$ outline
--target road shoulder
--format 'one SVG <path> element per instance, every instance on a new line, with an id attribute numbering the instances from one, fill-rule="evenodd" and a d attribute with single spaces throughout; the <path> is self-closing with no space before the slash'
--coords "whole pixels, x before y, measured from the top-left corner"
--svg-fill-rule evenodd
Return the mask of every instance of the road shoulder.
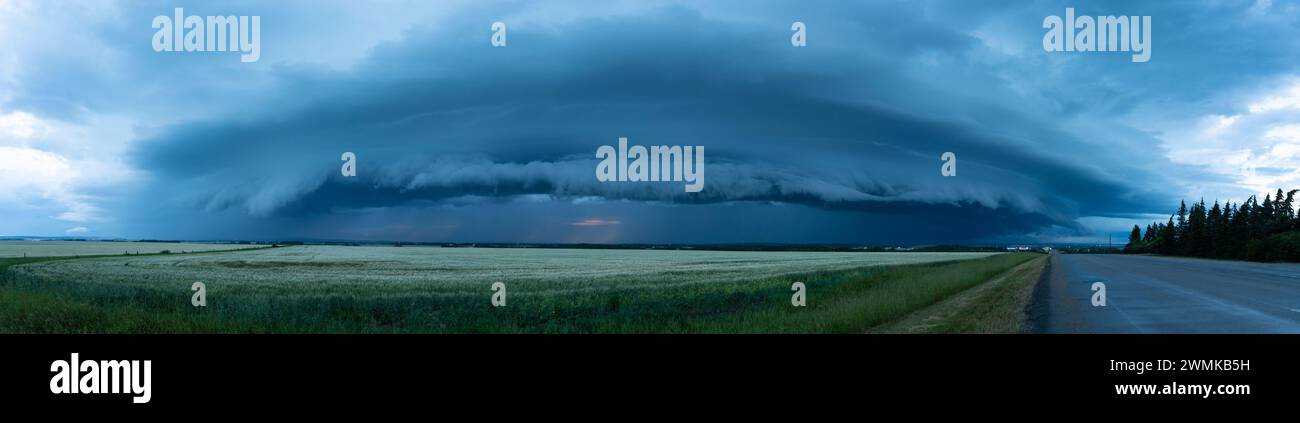
<path id="1" fill-rule="evenodd" d="M 935 304 L 916 311 L 902 318 L 871 329 L 867 333 L 1025 333 L 1031 330 L 1031 321 L 1027 313 L 1040 279 L 1045 273 L 1048 257 L 1044 256 L 1023 263 L 983 283 L 954 295 Z"/>

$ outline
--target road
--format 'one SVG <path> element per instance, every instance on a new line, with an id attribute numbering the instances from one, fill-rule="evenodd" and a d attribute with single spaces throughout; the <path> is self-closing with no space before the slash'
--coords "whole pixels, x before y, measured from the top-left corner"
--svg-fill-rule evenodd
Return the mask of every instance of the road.
<path id="1" fill-rule="evenodd" d="M 1039 286 L 1038 303 L 1046 305 L 1038 308 L 1038 331 L 1050 333 L 1300 333 L 1300 264 L 1276 264 L 1146 256 L 1068 254 L 1052 254 L 1049 279 Z M 1094 281 L 1105 284 L 1106 306 L 1097 307 L 1092 305 Z"/>

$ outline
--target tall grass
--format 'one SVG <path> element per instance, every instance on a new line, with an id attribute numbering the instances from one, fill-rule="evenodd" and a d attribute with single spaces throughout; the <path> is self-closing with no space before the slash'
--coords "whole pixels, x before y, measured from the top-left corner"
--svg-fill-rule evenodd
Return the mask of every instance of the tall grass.
<path id="1" fill-rule="evenodd" d="M 842 274 L 838 281 L 822 282 L 823 290 L 810 292 L 806 309 L 791 307 L 776 307 L 758 312 L 744 313 L 717 322 L 706 331 L 713 332 L 785 332 L 808 333 L 855 333 L 902 317 L 911 312 L 936 303 L 948 297 L 982 283 L 1039 255 L 1030 253 L 1016 253 L 999 255 L 983 259 L 957 262 L 890 267 L 859 273 Z"/>

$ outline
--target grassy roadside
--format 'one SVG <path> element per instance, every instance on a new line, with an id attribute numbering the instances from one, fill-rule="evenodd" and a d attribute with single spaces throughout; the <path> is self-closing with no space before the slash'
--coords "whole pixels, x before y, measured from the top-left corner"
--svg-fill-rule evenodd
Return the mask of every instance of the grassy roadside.
<path id="1" fill-rule="evenodd" d="M 872 328 L 899 320 L 920 309 L 924 309 L 978 286 L 1009 270 L 1045 257 L 1034 253 L 1013 253 L 999 255 L 977 260 L 920 265 L 892 267 L 831 287 L 820 292 L 810 291 L 807 309 L 787 306 L 752 314 L 740 314 L 710 327 L 708 332 L 860 333 L 866 328 Z M 1000 302 L 989 311 L 1010 307 Z M 1023 307 L 1014 310 L 1020 313 Z"/>
<path id="2" fill-rule="evenodd" d="M 513 300 L 510 307 L 495 310 L 477 301 L 432 296 L 384 297 L 345 296 L 311 297 L 245 296 L 197 310 L 174 294 L 135 288 L 91 286 L 73 281 L 43 279 L 5 270 L 10 265 L 49 259 L 0 259 L 0 332 L 35 333 L 205 333 L 317 332 L 624 333 L 855 333 L 897 320 L 956 296 L 970 293 L 972 287 L 989 288 L 988 280 L 1042 256 L 1023 252 L 963 261 L 867 268 L 844 271 L 810 273 L 796 279 L 808 284 L 808 307 L 791 307 L 789 278 L 767 278 L 741 283 L 702 284 L 680 289 L 638 289 L 585 293 L 560 293 Z M 989 311 L 973 312 L 974 316 L 960 321 L 984 319 Z M 1009 306 L 1000 302 L 992 309 L 999 310 Z M 986 330 L 982 325 L 965 329 Z M 999 301 L 992 293 L 986 300 Z"/>
<path id="3" fill-rule="evenodd" d="M 871 328 L 868 333 L 1025 333 L 1029 331 L 1025 310 L 1031 299 L 1034 287 L 1044 269 L 1048 256 L 1040 256 L 1019 265 L 985 283 L 950 297 L 933 305 L 917 310 L 898 320 Z"/>

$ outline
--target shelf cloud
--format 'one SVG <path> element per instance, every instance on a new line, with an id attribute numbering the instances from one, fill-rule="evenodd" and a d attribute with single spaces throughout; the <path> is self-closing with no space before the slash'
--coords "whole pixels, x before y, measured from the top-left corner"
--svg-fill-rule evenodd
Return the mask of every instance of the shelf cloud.
<path id="1" fill-rule="evenodd" d="M 90 130 L 105 116 L 132 122 L 130 131 L 117 131 L 104 160 L 135 175 L 130 186 L 91 187 L 62 195 L 103 217 L 93 232 L 132 237 L 375 239 L 443 241 L 586 242 L 810 242 L 910 243 L 1074 239 L 1120 232 L 1193 192 L 1237 198 L 1254 193 L 1238 174 L 1183 159 L 1173 135 L 1210 115 L 1246 114 L 1247 97 L 1294 72 L 1294 38 L 1265 33 L 1280 28 L 1294 36 L 1297 11 L 1282 5 L 1271 15 L 1209 1 L 1184 10 L 1123 2 L 1090 3 L 1084 12 L 1152 16 L 1157 55 L 1140 64 L 1119 56 L 1047 55 L 1041 48 L 1043 17 L 1064 10 L 1061 2 L 1004 3 L 930 2 L 806 5 L 790 2 L 617 2 L 590 9 L 584 3 L 386 4 L 376 10 L 351 2 L 187 5 L 186 14 L 262 15 L 261 58 L 254 64 L 195 54 L 166 56 L 149 49 L 149 18 L 172 10 L 160 5 L 132 4 L 77 11 L 96 38 L 84 45 L 105 59 L 86 69 L 58 52 L 27 47 L 12 54 L 18 70 L 3 82 L 0 109 Z M 701 192 L 684 192 L 680 182 L 602 183 L 595 178 L 598 146 L 616 144 L 621 136 L 638 145 L 706 146 L 707 183 Z M 1201 18 L 1197 8 L 1252 22 L 1174 37 L 1172 32 Z M 1232 46 L 1277 46 L 1280 58 L 1246 66 L 1233 59 L 1251 56 Z M 67 224 L 32 219 L 2 232 L 63 231 Z M 27 119 L 1 127 L 30 139 L 48 137 Z M 807 24 L 807 47 L 791 47 L 789 28 L 795 19 Z M 509 46 L 492 48 L 490 24 L 508 23 Z M 357 177 L 340 176 L 341 152 L 356 153 Z M 940 175 L 945 151 L 958 157 L 958 176 Z M 351 37 L 322 34 L 333 20 L 346 20 Z M 74 154 L 76 147 L 50 142 L 38 145 L 52 154 Z M 48 5 L 19 3 L 31 16 Z M 73 25 L 71 17 L 45 20 L 50 25 Z M 1209 56 L 1222 65 L 1191 66 Z M 1272 134 L 1286 140 L 1284 120 Z M 324 9 L 318 14 L 294 14 L 303 8 Z"/>

